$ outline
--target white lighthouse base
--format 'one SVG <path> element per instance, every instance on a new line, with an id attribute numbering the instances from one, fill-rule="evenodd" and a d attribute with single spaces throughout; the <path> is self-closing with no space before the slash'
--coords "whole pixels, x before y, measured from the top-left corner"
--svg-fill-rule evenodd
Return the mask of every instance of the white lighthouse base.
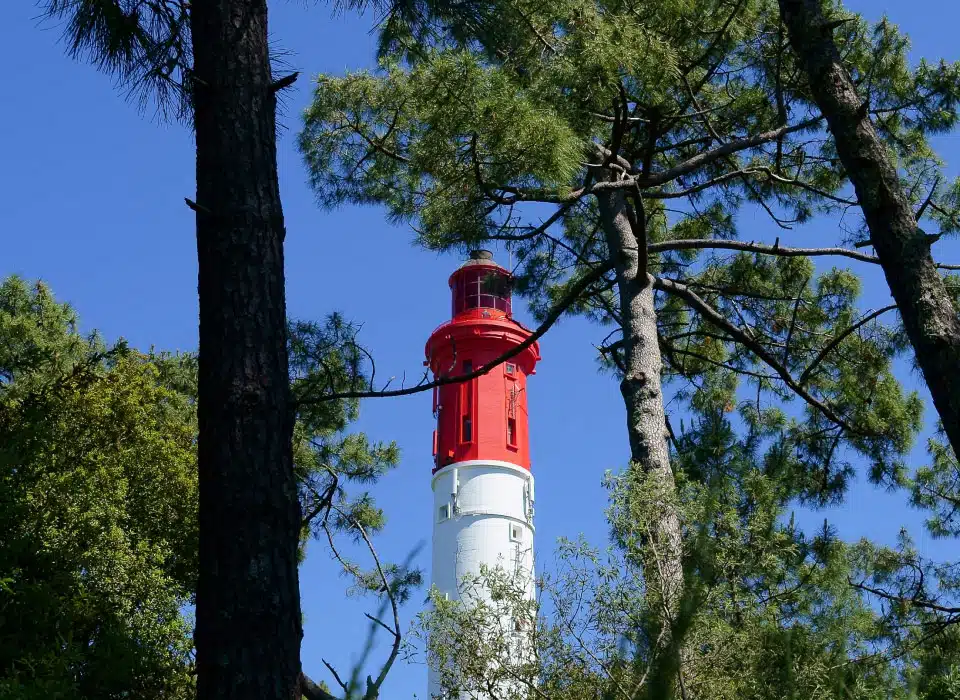
<path id="1" fill-rule="evenodd" d="M 532 601 L 534 594 L 534 552 L 533 548 L 534 482 L 531 472 L 511 463 L 491 460 L 471 460 L 448 465 L 434 474 L 432 483 L 434 496 L 434 518 L 432 561 L 432 585 L 448 600 L 468 600 L 486 596 L 485 592 L 467 582 L 480 575 L 482 566 L 492 569 L 500 567 L 516 582 L 525 587 Z M 429 699 L 442 695 L 435 669 L 429 671 Z M 519 636 L 509 642 L 519 643 Z"/>

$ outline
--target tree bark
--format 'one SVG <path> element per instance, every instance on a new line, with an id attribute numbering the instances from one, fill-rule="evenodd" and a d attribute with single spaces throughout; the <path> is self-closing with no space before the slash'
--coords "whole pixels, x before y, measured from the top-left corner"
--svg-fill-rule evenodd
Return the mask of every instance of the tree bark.
<path id="1" fill-rule="evenodd" d="M 683 588 L 681 524 L 674 504 L 675 482 L 671 466 L 661 383 L 662 364 L 658 340 L 657 318 L 654 303 L 654 291 L 646 269 L 645 240 L 638 240 L 631 225 L 628 204 L 621 189 L 598 195 L 599 209 L 609 251 L 615 264 L 623 339 L 623 376 L 620 387 L 625 405 L 631 454 L 631 470 L 639 470 L 647 487 L 655 490 L 657 505 L 644 536 L 646 543 L 645 576 L 648 593 L 653 595 L 661 613 L 661 648 L 671 643 L 670 630 L 675 620 Z"/>
<path id="2" fill-rule="evenodd" d="M 918 228 L 912 208 L 899 179 L 894 161 L 878 135 L 842 61 L 819 0 L 779 0 L 780 10 L 793 48 L 808 79 L 813 96 L 826 120 L 835 141 L 839 157 L 854 187 L 870 231 L 871 240 L 949 440 L 955 453 L 960 455 L 960 321 L 931 255 L 930 246 L 933 240 Z"/>
<path id="3" fill-rule="evenodd" d="M 292 399 L 289 385 L 283 255 L 284 230 L 276 161 L 276 102 L 269 63 L 266 0 L 193 0 L 191 14 L 194 66 L 197 198 L 196 209 L 200 318 L 199 387 L 199 478 L 200 570 L 196 606 L 198 696 L 199 700 L 299 698 L 301 622 L 297 559 L 300 513 L 292 461 Z"/>

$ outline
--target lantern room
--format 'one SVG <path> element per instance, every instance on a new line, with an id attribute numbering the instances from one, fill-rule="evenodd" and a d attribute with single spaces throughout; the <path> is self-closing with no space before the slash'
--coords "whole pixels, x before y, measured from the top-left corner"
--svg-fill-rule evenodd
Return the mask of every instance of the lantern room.
<path id="1" fill-rule="evenodd" d="M 508 318 L 512 316 L 511 299 L 511 275 L 507 270 L 494 262 L 489 251 L 482 250 L 471 253 L 471 258 L 452 274 L 449 280 L 449 284 L 452 294 L 452 317 L 476 309 L 484 309 L 488 311 L 499 311 Z"/>
<path id="2" fill-rule="evenodd" d="M 499 358 L 528 339 L 532 332 L 512 318 L 510 272 L 496 263 L 488 251 L 477 251 L 449 277 L 452 305 L 452 319 L 436 329 L 426 344 L 426 362 L 437 379 L 466 375 L 485 367 L 491 367 L 484 374 L 461 382 L 450 382 L 434 389 L 433 409 L 437 422 L 433 443 L 434 472 L 450 464 L 468 460 L 490 460 L 511 463 L 526 469 L 530 469 L 526 391 L 527 377 L 535 373 L 535 367 L 540 358 L 538 344 L 534 343 L 505 361 L 498 362 Z"/>

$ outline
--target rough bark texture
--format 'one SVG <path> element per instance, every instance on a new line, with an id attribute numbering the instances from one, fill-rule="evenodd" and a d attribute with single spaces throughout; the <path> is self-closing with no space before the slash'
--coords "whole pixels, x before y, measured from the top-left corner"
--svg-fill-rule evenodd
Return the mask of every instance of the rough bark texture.
<path id="1" fill-rule="evenodd" d="M 190 11 L 195 61 L 195 110 L 200 323 L 199 408 L 200 572 L 195 615 L 199 700 L 299 698 L 301 623 L 297 560 L 300 514 L 292 462 L 292 407 L 288 371 L 283 249 L 284 231 L 276 162 L 275 98 L 269 68 L 266 0 L 194 0 Z"/>
<path id="2" fill-rule="evenodd" d="M 893 160 L 874 128 L 853 83 L 843 65 L 819 0 L 779 0 L 780 9 L 793 47 L 808 78 L 813 95 L 835 140 L 839 157 L 854 187 L 869 228 L 873 245 L 947 434 L 955 453 L 960 454 L 960 322 L 930 252 L 931 240 L 917 226 L 912 208 L 901 185 Z"/>
<path id="3" fill-rule="evenodd" d="M 621 391 L 626 409 L 632 466 L 653 479 L 650 485 L 665 499 L 657 510 L 647 540 L 647 547 L 652 555 L 646 576 L 649 590 L 656 595 L 662 607 L 665 631 L 672 625 L 683 587 L 681 527 L 678 515 L 672 504 L 675 484 L 671 467 L 661 384 L 661 363 L 653 289 L 646 271 L 645 261 L 638 253 L 641 248 L 630 224 L 628 205 L 622 192 L 618 190 L 598 196 L 598 203 L 609 250 L 614 257 L 623 335 L 623 358 L 624 376 L 621 382 Z"/>

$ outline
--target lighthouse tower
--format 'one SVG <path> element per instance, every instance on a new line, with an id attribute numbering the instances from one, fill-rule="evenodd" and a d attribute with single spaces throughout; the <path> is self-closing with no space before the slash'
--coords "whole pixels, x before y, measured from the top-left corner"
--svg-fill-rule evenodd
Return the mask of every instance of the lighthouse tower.
<path id="1" fill-rule="evenodd" d="M 449 600 L 461 600 L 470 594 L 462 588 L 463 578 L 479 574 L 482 566 L 503 568 L 510 574 L 522 578 L 533 597 L 534 480 L 530 470 L 526 384 L 541 356 L 536 343 L 479 377 L 434 389 L 433 409 L 437 422 L 433 438 L 433 517 L 432 584 Z M 494 262 L 489 251 L 477 251 L 448 278 L 452 297 L 452 318 L 432 332 L 425 349 L 428 364 L 436 378 L 468 374 L 490 363 L 528 339 L 532 333 L 512 318 L 509 271 Z M 440 695 L 437 678 L 431 669 L 429 697 Z"/>

